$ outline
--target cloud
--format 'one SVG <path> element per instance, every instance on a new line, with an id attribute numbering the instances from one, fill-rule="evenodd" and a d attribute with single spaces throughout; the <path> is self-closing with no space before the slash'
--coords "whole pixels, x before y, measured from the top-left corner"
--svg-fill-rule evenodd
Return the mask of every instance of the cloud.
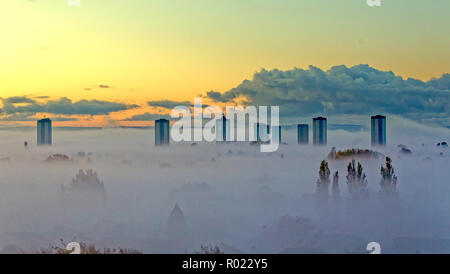
<path id="1" fill-rule="evenodd" d="M 234 99 L 237 96 L 232 92 L 228 92 L 221 94 L 220 92 L 210 91 L 208 93 L 207 91 L 207 96 L 211 99 L 218 102 L 228 102 Z"/>
<path id="2" fill-rule="evenodd" d="M 3 103 L 6 104 L 24 104 L 33 103 L 34 101 L 34 100 L 29 98 L 25 96 L 13 96 L 15 97 L 11 97 L 3 99 Z"/>
<path id="3" fill-rule="evenodd" d="M 63 117 L 51 117 L 51 120 L 60 122 L 69 121 L 78 121 L 78 119 L 77 118 Z"/>
<path id="4" fill-rule="evenodd" d="M 96 89 L 115 89 L 111 86 L 106 84 L 94 84 L 96 85 L 92 85 L 89 87 L 84 88 L 85 91 L 90 91 Z"/>
<path id="5" fill-rule="evenodd" d="M 148 101 L 147 104 L 152 107 L 157 108 L 169 109 L 169 110 L 174 108 L 177 106 L 185 106 L 191 108 L 195 107 L 194 106 L 194 104 L 188 101 L 182 101 L 162 100 L 157 100 L 155 101 Z M 209 106 L 210 105 L 202 103 L 202 108 L 205 108 Z"/>
<path id="6" fill-rule="evenodd" d="M 35 121 L 38 119 L 31 117 L 34 114 L 22 113 L 18 113 L 20 114 L 15 114 L 9 115 L 5 117 L 0 118 L 0 121 Z"/>
<path id="7" fill-rule="evenodd" d="M 183 105 L 184 106 L 193 107 L 193 104 L 188 101 L 181 101 L 163 100 L 157 100 L 155 101 L 148 101 L 147 104 L 152 107 L 158 107 L 168 109 L 172 109 L 177 106 Z"/>
<path id="8" fill-rule="evenodd" d="M 165 114 L 157 114 L 146 112 L 147 113 L 132 116 L 132 117 L 122 120 L 123 121 L 151 121 L 159 119 L 169 119 L 170 121 L 171 117 L 169 115 Z"/>
<path id="9" fill-rule="evenodd" d="M 32 113 L 16 113 L 18 114 L 13 114 L 0 118 L 0 121 L 8 121 L 21 122 L 36 121 L 39 119 L 31 116 L 35 115 Z M 79 119 L 67 117 L 49 117 L 54 121 L 76 121 Z"/>
<path id="10" fill-rule="evenodd" d="M 446 123 L 448 119 L 439 119 L 450 115 L 450 74 L 445 74 L 440 78 L 425 82 L 415 79 L 409 79 L 405 80 L 389 71 L 381 71 L 366 65 L 360 65 L 350 67 L 342 66 L 331 67 L 327 72 L 311 65 L 308 69 L 295 69 L 283 71 L 276 69 L 271 71 L 263 70 L 254 74 L 253 80 L 244 80 L 239 86 L 223 93 L 213 91 L 207 92 L 207 97 L 217 102 L 232 102 L 239 98 L 245 98 L 247 105 L 280 105 L 280 115 L 287 117 L 293 117 L 311 114 L 322 114 L 326 115 L 341 114 L 352 114 L 363 115 L 378 113 L 396 114 L 408 117 L 424 114 L 438 119 L 438 123 Z"/>
<path id="11" fill-rule="evenodd" d="M 3 103 L 3 112 L 7 114 L 28 113 L 32 114 L 39 113 L 45 113 L 67 115 L 106 115 L 115 112 L 139 107 L 138 105 L 98 100 L 87 100 L 85 99 L 75 102 L 65 97 L 55 100 L 48 101 L 44 103 L 37 102 L 36 100 L 26 97 L 9 97 L 11 98 L 2 99 Z"/>

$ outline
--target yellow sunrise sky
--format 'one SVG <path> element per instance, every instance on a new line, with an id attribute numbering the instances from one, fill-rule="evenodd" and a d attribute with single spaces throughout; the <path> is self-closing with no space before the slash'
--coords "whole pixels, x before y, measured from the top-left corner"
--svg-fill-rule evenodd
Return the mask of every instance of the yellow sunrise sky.
<path id="1" fill-rule="evenodd" d="M 326 70 L 335 65 L 347 65 L 368 64 L 377 69 L 391 71 L 405 78 L 412 77 L 425 80 L 450 72 L 450 15 L 450 0 L 423 1 L 419 0 L 384 0 L 381 7 L 369 8 L 364 0 L 176 0 L 81 0 L 81 5 L 76 7 L 68 6 L 66 0 L 3 0 L 0 9 L 0 97 L 26 96 L 33 98 L 44 96 L 43 101 L 67 97 L 74 101 L 94 99 L 141 105 L 139 108 L 97 117 L 81 116 L 85 124 L 76 121 L 60 122 L 66 125 L 100 125 L 135 114 L 158 110 L 147 107 L 146 102 L 153 100 L 192 100 L 196 96 L 211 90 L 223 92 L 235 87 L 261 69 L 277 69 L 307 68 L 310 64 Z"/>

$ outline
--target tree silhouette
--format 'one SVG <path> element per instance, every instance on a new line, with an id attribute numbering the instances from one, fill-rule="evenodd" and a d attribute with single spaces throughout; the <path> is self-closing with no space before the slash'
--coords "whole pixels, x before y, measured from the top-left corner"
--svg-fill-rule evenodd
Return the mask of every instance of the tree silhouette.
<path id="1" fill-rule="evenodd" d="M 355 160 L 352 160 L 349 164 L 347 168 L 347 173 L 348 171 L 347 177 L 346 175 L 347 181 L 348 189 L 351 195 L 355 198 L 361 198 L 367 195 L 366 191 L 367 183 L 365 172 L 364 174 L 363 172 L 363 168 L 359 161 L 357 167 L 355 167 Z"/>
<path id="2" fill-rule="evenodd" d="M 330 172 L 327 161 L 323 160 L 320 165 L 319 172 L 319 178 L 316 183 L 317 187 L 317 193 L 320 198 L 324 198 L 328 197 L 329 188 L 330 180 Z"/>
<path id="3" fill-rule="evenodd" d="M 103 182 L 101 182 L 96 172 L 92 169 L 84 170 L 80 169 L 76 175 L 72 180 L 68 189 L 63 186 L 62 185 L 61 189 L 63 193 L 69 192 L 67 193 L 96 193 L 105 194 L 105 187 Z"/>
<path id="4" fill-rule="evenodd" d="M 332 196 L 334 201 L 338 201 L 340 198 L 339 180 L 339 175 L 337 170 L 334 174 L 333 178 L 332 189 Z"/>
<path id="5" fill-rule="evenodd" d="M 201 245 L 201 252 L 200 250 L 199 254 L 224 254 L 224 253 L 218 245 L 212 246 L 214 245 L 205 245 L 207 246 Z"/>
<path id="6" fill-rule="evenodd" d="M 388 157 L 386 157 L 386 165 L 385 167 L 381 166 L 381 170 L 380 172 L 382 177 L 380 181 L 380 185 L 383 193 L 388 194 L 395 194 L 396 192 L 397 177 L 394 173 L 394 169 L 391 163 L 391 159 Z"/>

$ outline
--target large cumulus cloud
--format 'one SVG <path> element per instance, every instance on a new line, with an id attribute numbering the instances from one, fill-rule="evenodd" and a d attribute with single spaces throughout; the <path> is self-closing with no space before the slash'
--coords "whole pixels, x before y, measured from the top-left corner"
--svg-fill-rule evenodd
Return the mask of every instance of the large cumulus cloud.
<path id="1" fill-rule="evenodd" d="M 331 115 L 336 114 L 372 114 L 377 113 L 396 114 L 417 119 L 424 117 L 437 123 L 446 124 L 450 113 L 450 74 L 444 74 L 441 78 L 431 80 L 426 82 L 415 79 L 404 79 L 391 72 L 381 71 L 366 65 L 358 65 L 352 67 L 336 66 L 327 71 L 311 66 L 307 69 L 295 69 L 283 71 L 275 69 L 271 71 L 263 70 L 255 74 L 252 80 L 245 80 L 239 86 L 223 93 L 213 91 L 207 92 L 207 96 L 214 101 L 223 102 L 232 102 L 243 98 L 246 104 L 257 105 L 280 105 L 280 115 L 286 117 L 292 117 L 313 114 Z"/>

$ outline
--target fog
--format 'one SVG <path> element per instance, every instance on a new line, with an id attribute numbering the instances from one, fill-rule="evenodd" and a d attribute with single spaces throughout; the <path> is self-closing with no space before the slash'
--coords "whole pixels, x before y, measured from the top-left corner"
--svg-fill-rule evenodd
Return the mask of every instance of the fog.
<path id="1" fill-rule="evenodd" d="M 283 130 L 282 137 L 287 144 L 281 145 L 276 153 L 261 153 L 259 146 L 246 143 L 217 144 L 213 143 L 173 143 L 168 147 L 154 147 L 154 130 L 113 128 L 82 130 L 54 129 L 52 147 L 36 147 L 35 129 L 0 129 L 0 251 L 12 253 L 15 248 L 30 251 L 55 245 L 62 239 L 93 243 L 100 247 L 134 248 L 146 253 L 173 253 L 198 252 L 200 245 L 218 245 L 224 252 L 267 253 L 293 252 L 364 253 L 368 242 L 379 242 L 384 252 L 450 252 L 450 148 L 436 146 L 437 142 L 450 141 L 450 129 L 429 127 L 397 117 L 390 117 L 388 122 L 387 147 L 376 150 L 391 158 L 397 177 L 397 197 L 387 200 L 380 196 L 380 168 L 386 159 L 355 159 L 362 163 L 367 178 L 369 196 L 365 200 L 354 201 L 350 198 L 346 182 L 347 166 L 351 158 L 344 160 L 328 160 L 331 173 L 339 170 L 340 200 L 336 202 L 319 200 L 316 196 L 316 184 L 320 162 L 326 158 L 331 149 L 370 148 L 370 131 L 328 131 L 328 143 L 327 147 L 301 146 L 296 144 L 296 130 Z M 62 187 L 67 188 L 80 169 L 93 169 L 104 184 L 105 195 L 86 194 L 78 195 L 63 194 Z M 168 217 L 177 202 L 187 222 L 188 234 L 186 241 L 173 240 L 166 232 Z M 47 157 L 53 154 L 66 154 L 71 160 L 46 162 Z M 403 144 L 412 151 L 411 155 L 400 154 L 398 144 Z M 24 141 L 28 141 L 28 147 L 24 148 Z"/>

